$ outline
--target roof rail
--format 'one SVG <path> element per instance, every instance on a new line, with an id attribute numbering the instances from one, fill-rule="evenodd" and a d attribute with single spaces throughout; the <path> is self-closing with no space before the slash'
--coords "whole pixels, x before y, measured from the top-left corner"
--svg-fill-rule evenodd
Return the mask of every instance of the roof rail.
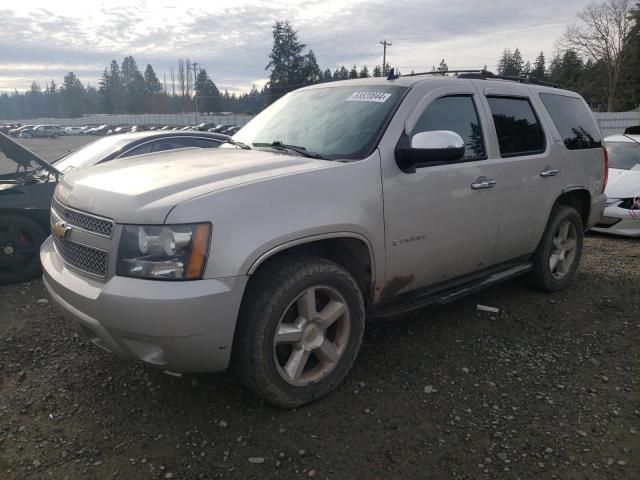
<path id="1" fill-rule="evenodd" d="M 530 75 L 524 76 L 517 76 L 497 75 L 485 69 L 454 70 L 421 72 L 404 75 L 399 75 L 395 74 L 395 69 L 391 68 L 386 80 L 393 80 L 401 77 L 407 77 L 429 75 L 441 75 L 452 74 L 459 78 L 476 79 L 497 79 L 518 82 L 518 83 L 531 84 L 556 88 L 565 88 L 564 86 L 554 83 L 541 80 L 536 77 Z"/>

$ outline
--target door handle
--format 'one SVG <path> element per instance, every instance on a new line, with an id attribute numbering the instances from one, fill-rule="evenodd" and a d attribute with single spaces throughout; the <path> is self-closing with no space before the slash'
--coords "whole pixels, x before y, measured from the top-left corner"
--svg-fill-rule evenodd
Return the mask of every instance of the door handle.
<path id="1" fill-rule="evenodd" d="M 471 188 L 475 190 L 482 189 L 487 189 L 492 188 L 496 186 L 496 183 L 495 179 L 489 179 L 485 177 L 480 177 L 475 180 L 475 182 L 471 184 Z"/>
<path id="2" fill-rule="evenodd" d="M 559 172 L 560 171 L 549 166 L 546 166 L 540 173 L 541 178 L 542 177 L 549 177 L 556 176 Z"/>

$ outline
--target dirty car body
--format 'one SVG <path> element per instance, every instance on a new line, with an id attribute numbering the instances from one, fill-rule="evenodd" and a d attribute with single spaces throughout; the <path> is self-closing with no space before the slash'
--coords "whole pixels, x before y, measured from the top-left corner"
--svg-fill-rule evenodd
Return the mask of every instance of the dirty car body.
<path id="1" fill-rule="evenodd" d="M 59 227 L 67 208 L 79 215 L 66 232 L 55 228 L 41 250 L 45 285 L 68 318 L 80 325 L 95 344 L 116 354 L 170 371 L 199 372 L 225 370 L 231 362 L 244 384 L 274 404 L 291 407 L 326 395 L 344 377 L 357 353 L 365 316 L 391 315 L 433 302 L 444 302 L 519 274 L 547 275 L 547 290 L 564 288 L 576 269 L 583 230 L 596 224 L 604 209 L 605 163 L 599 132 L 581 96 L 564 90 L 488 79 L 403 77 L 333 82 L 292 92 L 260 114 L 233 137 L 234 144 L 212 151 L 168 152 L 67 175 L 56 189 L 51 224 Z M 567 108 L 577 111 L 575 119 L 587 134 L 577 138 L 557 127 L 551 117 Z M 95 220 L 109 232 L 83 227 Z"/>

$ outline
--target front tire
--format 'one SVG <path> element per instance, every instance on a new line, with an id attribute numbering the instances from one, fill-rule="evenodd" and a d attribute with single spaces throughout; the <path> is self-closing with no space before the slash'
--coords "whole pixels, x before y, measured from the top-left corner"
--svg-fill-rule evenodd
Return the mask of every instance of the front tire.
<path id="1" fill-rule="evenodd" d="M 364 332 L 365 312 L 361 291 L 352 276 L 337 263 L 323 258 L 302 256 L 285 256 L 262 267 L 251 280 L 241 307 L 233 351 L 232 366 L 242 384 L 271 404 L 282 407 L 296 407 L 324 397 L 336 388 L 348 373 L 357 356 Z"/>
<path id="2" fill-rule="evenodd" d="M 584 234 L 584 229 L 581 217 L 574 208 L 563 205 L 556 205 L 553 209 L 543 236 L 533 258 L 534 267 L 529 276 L 529 281 L 534 287 L 543 291 L 551 292 L 565 289 L 573 278 L 578 268 L 583 248 Z"/>
<path id="3" fill-rule="evenodd" d="M 46 238 L 47 234 L 42 226 L 29 218 L 18 215 L 0 215 L 0 285 L 16 283 L 32 279 L 41 273 L 39 254 L 40 246 Z"/>

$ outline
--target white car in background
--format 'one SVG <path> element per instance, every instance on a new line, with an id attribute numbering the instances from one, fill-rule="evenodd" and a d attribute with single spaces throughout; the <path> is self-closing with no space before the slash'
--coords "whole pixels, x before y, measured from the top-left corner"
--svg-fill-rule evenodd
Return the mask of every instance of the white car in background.
<path id="1" fill-rule="evenodd" d="M 65 135 L 78 135 L 85 130 L 86 130 L 87 127 L 77 127 L 73 126 L 71 127 L 66 127 L 64 130 Z"/>
<path id="2" fill-rule="evenodd" d="M 608 182 L 605 192 L 607 196 L 607 204 L 602 219 L 592 230 L 600 232 L 630 237 L 640 237 L 640 128 L 632 127 L 626 131 L 624 135 L 616 135 L 605 138 L 605 143 L 609 158 L 609 173 Z"/>

